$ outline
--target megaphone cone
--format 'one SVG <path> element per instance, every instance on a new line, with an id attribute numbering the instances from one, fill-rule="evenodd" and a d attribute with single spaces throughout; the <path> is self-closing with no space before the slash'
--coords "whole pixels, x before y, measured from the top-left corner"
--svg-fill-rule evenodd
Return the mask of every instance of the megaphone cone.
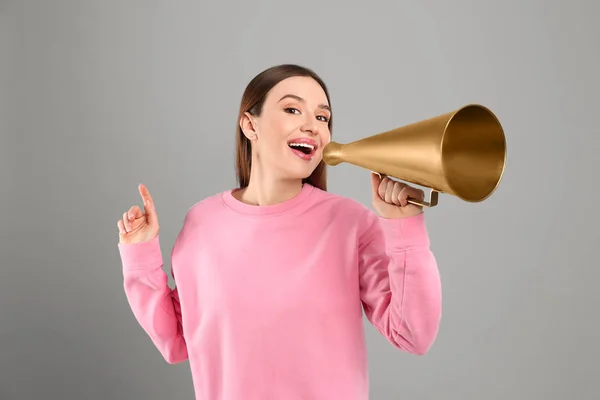
<path id="1" fill-rule="evenodd" d="M 496 190 L 504 173 L 506 158 L 506 140 L 502 126 L 494 114 L 486 107 L 475 104 L 471 104 L 454 111 L 371 136 L 346 144 L 331 142 L 323 149 L 323 160 L 327 165 L 335 166 L 341 163 L 349 163 L 372 171 L 431 189 L 431 197 L 429 202 L 420 202 L 410 199 L 411 203 L 429 207 L 437 205 L 438 193 L 445 193 L 453 195 L 467 202 L 479 202 L 485 200 Z"/>

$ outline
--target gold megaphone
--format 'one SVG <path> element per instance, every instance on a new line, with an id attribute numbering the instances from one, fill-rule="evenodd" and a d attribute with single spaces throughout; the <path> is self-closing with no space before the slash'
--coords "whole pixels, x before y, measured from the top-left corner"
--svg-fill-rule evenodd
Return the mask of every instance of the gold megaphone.
<path id="1" fill-rule="evenodd" d="M 448 193 L 468 202 L 479 202 L 488 198 L 497 188 L 504 172 L 506 157 L 506 141 L 502 127 L 495 115 L 486 107 L 475 104 L 469 104 L 454 111 L 388 131 L 346 144 L 331 142 L 323 149 L 323 160 L 327 165 L 334 166 L 344 162 L 368 169 L 374 172 L 416 184 L 430 189 L 430 200 L 421 202 L 410 198 L 410 203 L 427 207 L 432 207 L 438 205 L 438 193 Z"/>

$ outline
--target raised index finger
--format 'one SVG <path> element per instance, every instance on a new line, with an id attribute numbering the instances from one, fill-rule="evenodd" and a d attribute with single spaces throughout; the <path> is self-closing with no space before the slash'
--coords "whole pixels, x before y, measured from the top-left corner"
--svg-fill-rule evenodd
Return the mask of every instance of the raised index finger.
<path id="1" fill-rule="evenodd" d="M 152 202 L 152 198 L 147 188 L 144 184 L 139 184 L 138 189 L 143 201 L 144 206 L 148 206 L 150 202 L 151 204 Z"/>

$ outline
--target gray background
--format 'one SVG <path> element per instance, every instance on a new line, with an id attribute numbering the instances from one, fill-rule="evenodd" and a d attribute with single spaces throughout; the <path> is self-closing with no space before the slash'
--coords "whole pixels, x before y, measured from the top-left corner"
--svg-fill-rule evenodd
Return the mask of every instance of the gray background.
<path id="1" fill-rule="evenodd" d="M 591 1 L 375 1 L 371 2 L 313 1 L 290 2 L 268 1 L 209 2 L 199 1 L 5 1 L 0 4 L 0 187 L 2 191 L 0 258 L 0 399 L 192 399 L 192 385 L 187 363 L 173 366 L 165 363 L 132 316 L 123 291 L 116 222 L 128 207 L 139 202 L 136 184 L 146 182 L 158 205 L 164 253 L 170 250 L 188 207 L 199 199 L 234 186 L 233 155 L 237 106 L 246 83 L 258 72 L 274 64 L 289 62 L 307 65 L 321 74 L 331 88 L 335 139 L 343 143 L 478 102 L 492 108 L 505 127 L 509 151 L 505 177 L 498 191 L 486 202 L 471 205 L 444 194 L 438 207 L 427 211 L 428 225 L 443 279 L 444 313 L 439 338 L 425 357 L 410 356 L 394 349 L 367 323 L 372 399 L 598 399 L 598 288 L 598 200 L 598 117 L 600 84 L 599 3 Z M 369 171 L 345 164 L 330 170 L 330 190 L 370 205 Z"/>

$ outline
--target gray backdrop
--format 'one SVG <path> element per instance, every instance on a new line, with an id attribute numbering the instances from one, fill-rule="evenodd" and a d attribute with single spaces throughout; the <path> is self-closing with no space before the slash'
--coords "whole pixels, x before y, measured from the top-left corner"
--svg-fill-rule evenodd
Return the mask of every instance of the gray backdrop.
<path id="1" fill-rule="evenodd" d="M 395 350 L 367 324 L 372 399 L 598 399 L 598 369 L 597 254 L 598 230 L 598 117 L 600 84 L 599 3 L 592 1 L 493 1 L 443 0 L 350 2 L 334 1 L 245 1 L 216 3 L 200 1 L 5 1 L 0 4 L 0 187 L 2 191 L 0 258 L 0 399 L 192 399 L 192 384 L 187 362 L 176 366 L 166 364 L 130 312 L 122 287 L 116 221 L 128 207 L 139 202 L 136 184 L 146 182 L 158 205 L 163 251 L 169 251 L 191 203 L 234 185 L 233 154 L 237 106 L 244 87 L 255 74 L 274 63 L 295 62 L 314 68 L 327 81 L 332 93 L 335 139 L 346 142 L 448 111 L 472 101 L 493 109 L 505 127 L 509 149 L 505 178 L 495 195 L 486 202 L 471 205 L 444 194 L 438 207 L 427 211 L 428 225 L 443 279 L 444 315 L 438 339 L 426 357 L 411 356 Z M 370 205 L 369 172 L 346 164 L 330 169 L 330 190 Z"/>

